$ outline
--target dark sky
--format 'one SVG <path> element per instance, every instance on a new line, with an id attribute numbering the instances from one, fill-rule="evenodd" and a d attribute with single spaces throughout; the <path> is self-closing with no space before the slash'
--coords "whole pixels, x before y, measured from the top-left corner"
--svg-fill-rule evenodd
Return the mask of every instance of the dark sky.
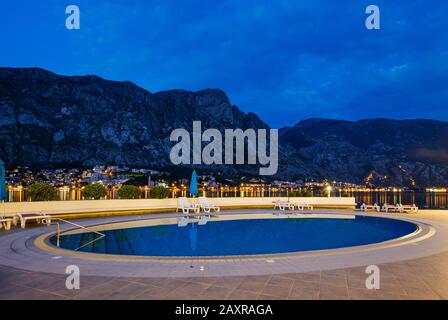
<path id="1" fill-rule="evenodd" d="M 41 67 L 60 74 L 73 75 L 95 74 L 107 79 L 118 80 L 129 80 L 153 92 L 177 88 L 192 90 L 207 88 L 220 88 L 226 91 L 232 102 L 246 112 L 253 111 L 273 127 L 292 125 L 303 118 L 318 117 L 354 120 L 375 117 L 398 118 L 428 118 L 448 120 L 448 1 L 442 0 L 352 0 L 288 1 L 236 0 L 202 1 L 183 0 L 173 1 L 99 0 L 65 1 L 57 0 L 27 1 L 1 1 L 0 8 L 0 32 L 1 38 L 0 65 L 12 67 Z M 65 7 L 70 4 L 79 5 L 81 12 L 81 30 L 70 31 L 65 28 Z M 365 8 L 370 4 L 377 4 L 381 10 L 381 30 L 366 30 L 364 22 L 366 17 Z"/>

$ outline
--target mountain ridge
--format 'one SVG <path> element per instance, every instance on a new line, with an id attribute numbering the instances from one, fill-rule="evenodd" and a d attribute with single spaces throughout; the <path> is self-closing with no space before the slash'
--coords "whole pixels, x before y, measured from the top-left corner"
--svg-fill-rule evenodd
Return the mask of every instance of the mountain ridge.
<path id="1" fill-rule="evenodd" d="M 176 128 L 184 128 L 190 131 L 193 120 L 200 120 L 204 128 L 239 128 L 270 129 L 269 125 L 252 112 L 244 113 L 232 103 L 222 89 L 205 89 L 194 92 L 180 89 L 167 90 L 153 93 L 129 81 L 111 81 L 93 75 L 83 76 L 61 76 L 40 68 L 0 68 L 0 156 L 8 166 L 21 165 L 48 167 L 66 164 L 86 166 L 105 163 L 110 164 L 160 168 L 172 168 L 168 155 L 172 144 L 169 140 L 170 132 Z M 429 186 L 446 184 L 448 180 L 448 122 L 428 119 L 363 119 L 355 121 L 333 119 L 311 118 L 301 120 L 292 126 L 279 129 L 279 171 L 274 178 L 287 179 L 326 179 L 359 183 L 391 184 L 403 186 Z M 257 169 L 252 166 L 201 166 L 201 170 L 211 170 L 227 176 L 256 175 Z M 387 176 L 389 181 L 366 181 L 374 172 L 378 177 Z"/>

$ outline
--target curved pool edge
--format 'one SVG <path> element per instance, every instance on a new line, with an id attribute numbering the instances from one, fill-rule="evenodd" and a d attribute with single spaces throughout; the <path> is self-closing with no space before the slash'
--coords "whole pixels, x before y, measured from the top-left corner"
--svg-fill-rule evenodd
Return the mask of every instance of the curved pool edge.
<path id="1" fill-rule="evenodd" d="M 409 244 L 414 244 L 427 239 L 436 234 L 436 229 L 429 224 L 405 218 L 399 217 L 376 216 L 380 218 L 398 220 L 409 222 L 416 225 L 416 230 L 404 236 L 385 241 L 370 244 L 330 249 L 302 251 L 285 253 L 265 254 L 232 255 L 220 256 L 154 256 L 122 255 L 99 253 L 90 253 L 71 250 L 57 247 L 51 244 L 49 240 L 56 232 L 50 232 L 39 235 L 33 242 L 38 249 L 57 255 L 68 256 L 79 258 L 87 260 L 124 262 L 129 261 L 142 262 L 146 261 L 183 263 L 192 261 L 213 262 L 252 261 L 265 261 L 271 259 L 279 260 L 284 259 L 314 257 L 366 252 L 382 249 L 392 248 Z M 89 226 L 89 229 L 98 231 L 115 229 L 121 227 L 155 226 L 159 225 L 176 223 L 176 218 L 154 218 L 146 220 L 133 220 L 99 224 Z M 276 216 L 271 213 L 269 214 L 232 214 L 223 216 L 213 221 L 237 220 L 248 219 L 282 219 L 290 217 L 284 215 Z M 366 216 L 365 214 L 355 213 L 337 213 L 333 214 L 325 213 L 307 213 L 293 218 L 343 218 L 357 216 Z M 66 234 L 75 233 L 79 233 L 77 228 L 66 231 Z M 367 215 L 374 217 L 375 215 Z"/>

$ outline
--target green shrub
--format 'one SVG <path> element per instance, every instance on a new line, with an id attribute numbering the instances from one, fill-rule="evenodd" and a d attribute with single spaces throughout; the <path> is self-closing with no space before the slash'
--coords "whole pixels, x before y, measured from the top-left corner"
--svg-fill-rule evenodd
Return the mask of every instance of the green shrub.
<path id="1" fill-rule="evenodd" d="M 101 184 L 99 183 L 93 183 L 86 186 L 85 187 L 83 191 L 83 194 L 86 199 L 93 199 L 97 200 L 103 198 L 107 195 L 107 188 Z"/>
<path id="2" fill-rule="evenodd" d="M 159 199 L 163 199 L 168 198 L 169 194 L 169 189 L 165 187 L 161 186 L 156 186 L 151 189 L 150 194 L 151 198 Z"/>
<path id="3" fill-rule="evenodd" d="M 341 196 L 344 197 L 350 197 L 350 194 L 347 192 L 343 192 Z"/>
<path id="4" fill-rule="evenodd" d="M 289 196 L 292 197 L 312 197 L 312 192 L 308 191 L 293 191 L 289 193 Z"/>
<path id="5" fill-rule="evenodd" d="M 33 201 L 50 201 L 55 199 L 55 191 L 54 187 L 49 184 L 45 183 L 34 183 L 29 186 L 28 191 L 28 195 L 31 199 Z"/>
<path id="6" fill-rule="evenodd" d="M 312 197 L 313 195 L 314 194 L 310 191 L 303 191 L 301 194 L 302 197 Z"/>
<path id="7" fill-rule="evenodd" d="M 118 191 L 118 195 L 120 199 L 139 199 L 140 197 L 140 190 L 137 186 L 131 185 L 122 185 Z"/>
<path id="8" fill-rule="evenodd" d="M 292 191 L 288 193 L 289 197 L 299 197 L 301 196 L 301 192 L 299 191 Z"/>

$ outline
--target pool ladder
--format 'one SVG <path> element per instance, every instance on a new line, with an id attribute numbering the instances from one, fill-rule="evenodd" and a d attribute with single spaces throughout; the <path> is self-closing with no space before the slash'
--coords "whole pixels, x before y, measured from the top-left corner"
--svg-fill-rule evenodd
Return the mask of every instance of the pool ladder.
<path id="1" fill-rule="evenodd" d="M 56 224 L 57 226 L 57 237 L 56 244 L 59 248 L 60 244 L 60 238 L 62 233 L 68 231 L 73 231 L 73 229 L 66 230 L 62 231 L 60 227 L 61 223 L 60 222 L 63 222 L 69 224 L 78 228 L 92 232 L 98 235 L 99 237 L 90 241 L 75 249 L 73 251 L 77 251 L 84 247 L 97 241 L 105 237 L 106 235 L 93 229 L 89 227 L 83 226 L 79 224 L 63 219 L 59 218 L 54 218 L 51 220 L 58 220 L 59 222 L 52 222 L 52 224 Z"/>

